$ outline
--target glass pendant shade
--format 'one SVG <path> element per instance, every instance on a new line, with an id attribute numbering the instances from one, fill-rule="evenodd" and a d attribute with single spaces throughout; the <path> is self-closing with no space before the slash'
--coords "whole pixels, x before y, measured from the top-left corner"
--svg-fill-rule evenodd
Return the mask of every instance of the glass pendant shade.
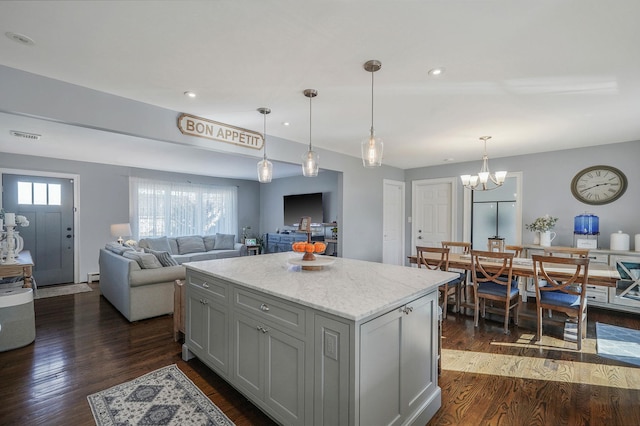
<path id="1" fill-rule="evenodd" d="M 383 140 L 372 133 L 369 138 L 363 141 L 361 145 L 362 151 L 362 158 L 364 167 L 377 167 L 381 166 L 382 162 L 383 146 Z"/>
<path id="2" fill-rule="evenodd" d="M 260 183 L 270 183 L 272 179 L 273 166 L 271 162 L 265 158 L 257 163 L 257 167 L 258 179 Z"/>
<path id="3" fill-rule="evenodd" d="M 319 162 L 319 158 L 318 154 L 313 151 L 311 139 L 312 133 L 311 128 L 312 130 L 312 98 L 318 95 L 316 89 L 305 89 L 303 92 L 304 95 L 309 98 L 309 148 L 307 152 L 302 155 L 302 166 L 303 176 L 308 177 L 316 177 L 318 174 Z"/>
<path id="4" fill-rule="evenodd" d="M 361 151 L 363 166 L 367 168 L 379 167 L 382 163 L 383 149 L 383 143 L 382 139 L 375 136 L 374 125 L 374 73 L 381 69 L 381 62 L 377 60 L 370 60 L 365 63 L 363 67 L 366 71 L 371 73 L 371 125 L 369 138 L 363 141 L 361 145 Z"/>
<path id="5" fill-rule="evenodd" d="M 267 159 L 266 144 L 266 115 L 272 111 L 269 108 L 263 107 L 256 110 L 262 114 L 263 114 L 264 120 L 263 134 L 264 140 L 264 149 L 263 160 L 258 162 L 257 167 L 258 179 L 260 183 L 270 183 L 272 179 L 272 175 L 273 167 L 272 163 Z"/>
<path id="6" fill-rule="evenodd" d="M 315 177 L 318 175 L 319 163 L 319 158 L 318 154 L 311 150 L 302 155 L 302 165 L 303 175 L 306 177 Z"/>

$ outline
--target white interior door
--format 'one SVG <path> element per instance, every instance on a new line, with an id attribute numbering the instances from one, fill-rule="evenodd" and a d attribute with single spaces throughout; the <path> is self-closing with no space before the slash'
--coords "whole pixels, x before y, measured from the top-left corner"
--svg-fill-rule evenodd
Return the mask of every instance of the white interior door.
<path id="1" fill-rule="evenodd" d="M 456 204 L 456 181 L 454 177 L 449 179 L 439 179 L 414 181 L 412 185 L 412 249 L 412 254 L 416 253 L 415 246 L 440 247 L 441 241 L 456 240 L 455 226 Z"/>
<path id="2" fill-rule="evenodd" d="M 383 185 L 383 263 L 388 264 L 404 265 L 405 252 L 404 247 L 404 224 L 405 186 L 404 182 L 388 180 L 384 179 Z"/>

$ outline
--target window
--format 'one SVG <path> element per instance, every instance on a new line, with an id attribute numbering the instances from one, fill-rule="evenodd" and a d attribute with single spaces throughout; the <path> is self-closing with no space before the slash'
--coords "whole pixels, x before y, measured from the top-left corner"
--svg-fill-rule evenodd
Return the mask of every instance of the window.
<path id="1" fill-rule="evenodd" d="M 237 186 L 220 186 L 196 184 L 188 184 L 160 181 L 130 177 L 130 188 L 132 215 L 131 223 L 133 233 L 139 238 L 161 236 L 207 235 L 218 233 L 231 234 L 237 234 Z"/>
<path id="2" fill-rule="evenodd" d="M 61 184 L 54 184 L 18 181 L 18 204 L 23 205 L 61 205 Z"/>

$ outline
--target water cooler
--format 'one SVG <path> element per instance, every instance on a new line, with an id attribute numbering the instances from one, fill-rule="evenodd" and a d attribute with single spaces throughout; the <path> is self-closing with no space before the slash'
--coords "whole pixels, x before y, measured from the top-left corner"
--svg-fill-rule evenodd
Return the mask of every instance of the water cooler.
<path id="1" fill-rule="evenodd" d="M 598 216 L 585 213 L 586 214 L 579 215 L 574 218 L 574 247 L 578 248 L 593 249 L 598 249 L 599 221 Z"/>

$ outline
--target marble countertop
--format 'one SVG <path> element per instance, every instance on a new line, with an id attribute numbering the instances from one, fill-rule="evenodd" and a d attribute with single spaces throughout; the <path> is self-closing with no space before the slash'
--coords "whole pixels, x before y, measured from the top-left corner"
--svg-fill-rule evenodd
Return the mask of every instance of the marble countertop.
<path id="1" fill-rule="evenodd" d="M 325 267 L 321 270 L 302 270 L 300 266 L 292 265 L 287 260 L 291 258 L 297 259 L 302 257 L 301 253 L 288 252 L 253 256 L 246 256 L 233 258 L 184 263 L 188 269 L 212 275 L 234 283 L 348 319 L 358 321 L 410 301 L 415 298 L 433 291 L 440 285 L 458 276 L 459 274 L 401 266 L 341 258 L 336 258 L 334 263 Z"/>

